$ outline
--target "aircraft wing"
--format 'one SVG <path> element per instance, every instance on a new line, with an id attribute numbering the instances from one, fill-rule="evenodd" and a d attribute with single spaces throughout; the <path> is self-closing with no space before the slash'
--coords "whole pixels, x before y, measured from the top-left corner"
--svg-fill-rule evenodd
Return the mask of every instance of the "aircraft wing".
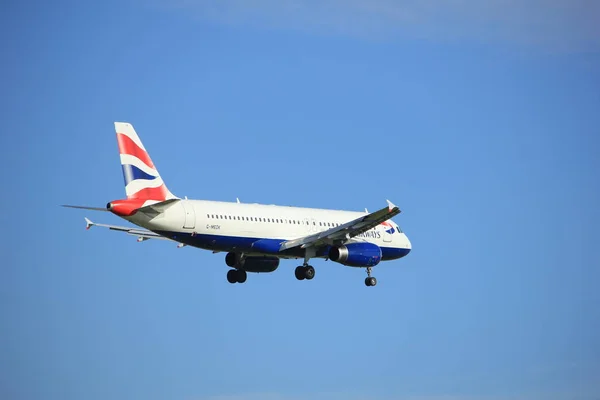
<path id="1" fill-rule="evenodd" d="M 147 230 L 129 227 L 112 225 L 95 223 L 85 217 L 86 225 L 86 229 L 89 229 L 93 226 L 105 227 L 111 230 L 122 231 L 134 236 L 137 236 L 139 242 L 149 239 L 153 239 L 172 240 L 168 238 Z"/>
<path id="2" fill-rule="evenodd" d="M 298 247 L 305 248 L 313 246 L 318 247 L 322 245 L 330 245 L 337 241 L 345 241 L 371 229 L 400 213 L 399 208 L 387 200 L 388 206 L 377 211 L 360 217 L 356 219 L 341 225 L 322 232 L 291 240 L 281 243 L 280 251 Z"/>

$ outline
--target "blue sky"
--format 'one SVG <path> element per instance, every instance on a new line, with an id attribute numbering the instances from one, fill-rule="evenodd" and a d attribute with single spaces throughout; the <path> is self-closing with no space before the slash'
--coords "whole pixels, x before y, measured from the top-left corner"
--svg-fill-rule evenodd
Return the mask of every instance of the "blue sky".
<path id="1" fill-rule="evenodd" d="M 237 2 L 113 0 L 102 2 L 4 2 L 0 14 L 2 57 L 0 68 L 2 215 L 2 275 L 0 289 L 0 399 L 109 399 L 252 400 L 343 399 L 460 400 L 600 399 L 599 213 L 600 56 L 599 7 L 588 2 L 486 2 L 399 1 Z M 84 229 L 84 215 L 104 223 L 120 223 L 114 215 L 59 208 L 64 203 L 99 205 L 125 196 L 112 121 L 133 122 L 170 190 L 183 197 L 356 210 L 384 207 L 387 197 L 404 211 L 395 218 L 412 240 L 414 250 L 405 259 L 376 266 L 377 288 L 364 287 L 365 271 L 316 260 L 316 278 L 309 283 L 294 280 L 294 261 L 284 262 L 274 274 L 250 275 L 245 285 L 228 285 L 223 255 L 151 241 L 142 243 L 120 233 Z"/>

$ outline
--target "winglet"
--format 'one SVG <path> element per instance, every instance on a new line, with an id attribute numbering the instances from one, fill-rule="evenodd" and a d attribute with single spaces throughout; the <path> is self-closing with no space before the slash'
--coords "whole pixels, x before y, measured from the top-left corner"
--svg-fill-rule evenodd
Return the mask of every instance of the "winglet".
<path id="1" fill-rule="evenodd" d="M 393 203 L 388 200 L 386 200 L 388 204 L 388 208 L 390 212 L 395 208 L 397 208 L 397 206 L 393 204 Z"/>
<path id="2" fill-rule="evenodd" d="M 89 230 L 94 224 L 93 222 L 86 217 L 84 217 L 86 222 L 86 230 Z"/>
<path id="3" fill-rule="evenodd" d="M 395 205 L 388 200 L 386 200 L 388 204 L 388 207 L 390 211 L 395 207 L 396 207 Z"/>

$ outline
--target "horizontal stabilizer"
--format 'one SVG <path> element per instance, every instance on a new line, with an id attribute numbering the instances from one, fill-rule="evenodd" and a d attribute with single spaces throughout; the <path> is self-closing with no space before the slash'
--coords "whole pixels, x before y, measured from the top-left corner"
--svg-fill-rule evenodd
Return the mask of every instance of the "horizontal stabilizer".
<path id="1" fill-rule="evenodd" d="M 121 231 L 131 235 L 137 236 L 139 241 L 143 241 L 147 239 L 155 239 L 172 240 L 154 232 L 142 229 L 133 228 L 133 227 L 120 226 L 104 224 L 95 223 L 85 217 L 86 225 L 86 229 L 90 229 L 90 227 L 95 226 L 103 227 L 112 230 Z"/>
<path id="2" fill-rule="evenodd" d="M 110 211 L 106 208 L 104 206 L 103 208 L 99 207 L 77 206 L 79 205 L 60 205 L 63 207 L 72 208 L 89 210 L 98 211 L 102 211 L 106 212 Z"/>

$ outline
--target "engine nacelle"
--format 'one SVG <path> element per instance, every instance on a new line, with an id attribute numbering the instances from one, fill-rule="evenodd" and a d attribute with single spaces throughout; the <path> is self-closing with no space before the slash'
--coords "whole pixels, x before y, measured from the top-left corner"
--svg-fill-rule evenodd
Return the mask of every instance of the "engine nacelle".
<path id="1" fill-rule="evenodd" d="M 360 267 L 371 267 L 376 265 L 381 261 L 382 253 L 380 247 L 371 243 L 350 243 L 345 245 L 337 246 L 331 248 L 328 255 L 329 259 L 347 266 Z"/>
<path id="2" fill-rule="evenodd" d="M 242 258 L 240 253 L 229 252 L 226 256 L 225 260 L 227 265 L 230 267 L 244 270 L 248 272 L 273 272 L 278 268 L 280 260 L 276 257 L 262 256 L 251 256 Z"/>

